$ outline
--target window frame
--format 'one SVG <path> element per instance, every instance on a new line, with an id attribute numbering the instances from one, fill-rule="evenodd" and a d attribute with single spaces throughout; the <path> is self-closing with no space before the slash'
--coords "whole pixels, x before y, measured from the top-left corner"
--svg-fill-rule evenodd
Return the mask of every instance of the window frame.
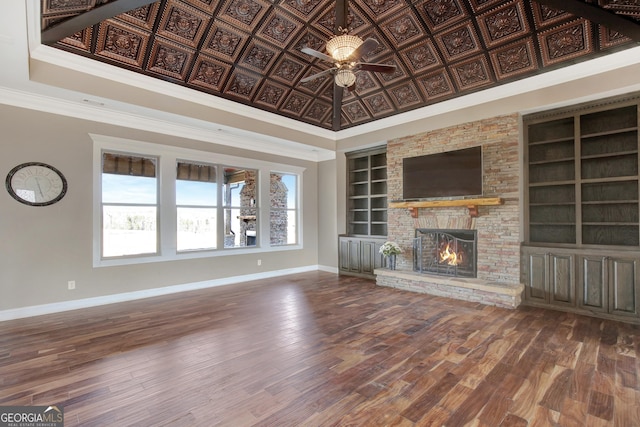
<path id="1" fill-rule="evenodd" d="M 89 134 L 93 142 L 93 160 L 92 164 L 93 180 L 93 267 L 99 267 L 179 260 L 299 249 L 303 249 L 302 208 L 303 204 L 301 188 L 303 184 L 304 167 L 268 162 L 256 159 L 226 155 L 210 152 L 94 134 Z M 177 165 L 179 161 L 206 163 L 220 167 L 232 165 L 237 168 L 254 169 L 257 173 L 256 217 L 258 233 L 255 246 L 231 247 L 225 248 L 220 243 L 216 249 L 209 249 L 186 251 L 177 251 L 177 212 L 176 195 Z M 158 254 L 130 255 L 119 257 L 102 258 L 102 192 L 101 177 L 102 171 L 101 160 L 103 151 L 157 158 L 158 212 L 157 232 Z M 273 246 L 270 243 L 270 204 L 261 202 L 270 200 L 269 187 L 270 174 L 274 171 L 296 175 L 298 187 L 297 192 L 298 213 L 297 244 Z M 222 185 L 218 185 L 218 233 L 223 229 L 223 204 L 221 198 Z M 218 235 L 219 242 L 222 235 Z"/>

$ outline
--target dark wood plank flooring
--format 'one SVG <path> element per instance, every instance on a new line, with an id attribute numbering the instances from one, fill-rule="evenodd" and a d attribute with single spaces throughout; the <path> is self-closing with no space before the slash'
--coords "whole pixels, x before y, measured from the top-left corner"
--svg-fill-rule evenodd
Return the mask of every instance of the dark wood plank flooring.
<path id="1" fill-rule="evenodd" d="M 61 405 L 65 410 L 65 426 L 460 426 L 496 427 L 549 426 L 640 426 L 640 328 L 634 325 L 533 308 L 509 310 L 378 287 L 372 281 L 316 271 L 266 280 L 0 323 L 0 405 Z"/>

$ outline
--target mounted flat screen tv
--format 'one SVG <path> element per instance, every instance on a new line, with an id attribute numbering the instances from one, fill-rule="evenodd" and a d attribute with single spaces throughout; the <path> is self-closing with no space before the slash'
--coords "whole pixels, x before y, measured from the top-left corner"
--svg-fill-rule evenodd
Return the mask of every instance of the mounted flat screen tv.
<path id="1" fill-rule="evenodd" d="M 482 155 L 481 146 L 471 148 L 403 159 L 403 199 L 420 199 L 457 196 L 477 196 L 482 195 Z"/>

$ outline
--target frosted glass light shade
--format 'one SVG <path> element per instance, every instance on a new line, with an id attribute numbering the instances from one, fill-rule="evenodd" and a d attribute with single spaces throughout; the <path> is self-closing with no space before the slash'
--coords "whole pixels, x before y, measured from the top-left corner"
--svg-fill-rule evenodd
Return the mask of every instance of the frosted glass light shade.
<path id="1" fill-rule="evenodd" d="M 346 61 L 351 55 L 363 42 L 362 38 L 352 35 L 344 34 L 342 35 L 337 35 L 329 40 L 326 45 L 327 52 L 337 61 Z"/>
<path id="2" fill-rule="evenodd" d="M 338 86 L 343 87 L 349 87 L 354 84 L 356 80 L 356 76 L 351 69 L 339 69 L 336 73 L 335 78 L 335 82 Z"/>

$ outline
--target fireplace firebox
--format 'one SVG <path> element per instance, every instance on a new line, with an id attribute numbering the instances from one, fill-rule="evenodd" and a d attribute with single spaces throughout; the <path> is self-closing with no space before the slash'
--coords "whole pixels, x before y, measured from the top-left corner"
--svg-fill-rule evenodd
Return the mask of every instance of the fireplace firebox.
<path id="1" fill-rule="evenodd" d="M 413 244 L 413 269 L 418 272 L 457 277 L 477 277 L 477 247 L 476 243 L 477 237 L 477 230 L 459 230 L 425 229 L 420 228 L 415 230 L 415 238 Z"/>

